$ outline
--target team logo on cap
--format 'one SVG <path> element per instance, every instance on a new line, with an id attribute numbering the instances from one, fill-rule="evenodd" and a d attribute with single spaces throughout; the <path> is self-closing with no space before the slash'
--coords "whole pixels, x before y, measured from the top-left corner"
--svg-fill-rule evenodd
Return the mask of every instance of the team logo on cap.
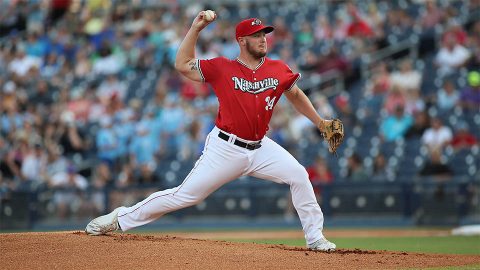
<path id="1" fill-rule="evenodd" d="M 257 25 L 261 25 L 262 23 L 259 19 L 255 19 L 255 20 L 251 22 L 252 27 L 253 26 Z"/>

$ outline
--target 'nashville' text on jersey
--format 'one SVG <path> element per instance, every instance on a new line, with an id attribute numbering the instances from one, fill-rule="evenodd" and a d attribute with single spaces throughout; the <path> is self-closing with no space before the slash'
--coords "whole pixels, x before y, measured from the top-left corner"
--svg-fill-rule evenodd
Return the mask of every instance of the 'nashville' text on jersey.
<path id="1" fill-rule="evenodd" d="M 269 89 L 271 89 L 275 90 L 279 84 L 279 80 L 274 78 L 267 78 L 257 82 L 252 82 L 245 79 L 234 76 L 232 79 L 235 83 L 234 88 L 235 90 L 239 90 L 253 94 L 257 94 L 265 91 Z"/>

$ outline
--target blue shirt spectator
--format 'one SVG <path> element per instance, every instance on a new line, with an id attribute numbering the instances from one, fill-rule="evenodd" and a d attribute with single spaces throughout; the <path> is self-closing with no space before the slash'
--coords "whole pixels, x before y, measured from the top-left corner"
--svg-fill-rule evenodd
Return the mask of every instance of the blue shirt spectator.
<path id="1" fill-rule="evenodd" d="M 394 114 L 389 116 L 382 122 L 380 131 L 382 135 L 386 141 L 394 141 L 398 139 L 403 137 L 406 132 L 413 123 L 413 118 L 409 115 L 404 114 L 404 107 L 398 106 L 395 110 Z"/>
<path id="2" fill-rule="evenodd" d="M 456 92 L 455 85 L 450 81 L 446 81 L 443 88 L 438 91 L 437 96 L 437 104 L 439 108 L 439 109 L 446 110 L 451 110 L 458 103 L 460 96 L 458 92 L 457 90 Z"/>
<path id="3" fill-rule="evenodd" d="M 103 117 L 100 121 L 101 128 L 97 134 L 96 139 L 96 143 L 98 151 L 98 158 L 103 161 L 107 163 L 112 166 L 119 153 L 118 148 L 119 142 L 117 137 L 112 127 L 112 119 L 109 117 Z"/>
<path id="4" fill-rule="evenodd" d="M 130 153 L 134 161 L 136 166 L 145 165 L 150 164 L 155 162 L 155 150 L 152 146 L 151 136 L 149 136 L 149 130 L 148 126 L 144 123 L 139 123 L 136 128 L 136 135 L 130 145 Z"/>

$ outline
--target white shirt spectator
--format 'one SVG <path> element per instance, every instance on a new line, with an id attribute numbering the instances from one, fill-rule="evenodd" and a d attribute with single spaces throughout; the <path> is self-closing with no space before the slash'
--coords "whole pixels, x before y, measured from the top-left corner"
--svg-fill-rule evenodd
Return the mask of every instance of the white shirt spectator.
<path id="1" fill-rule="evenodd" d="M 430 128 L 425 131 L 422 137 L 422 142 L 430 148 L 433 149 L 440 149 L 447 143 L 451 141 L 453 136 L 450 128 L 445 126 L 442 126 L 438 128 Z"/>
<path id="2" fill-rule="evenodd" d="M 105 75 L 116 74 L 122 70 L 123 66 L 124 66 L 122 60 L 119 56 L 112 54 L 106 57 L 100 58 L 94 63 L 93 68 L 93 72 L 96 74 L 101 74 Z"/>
<path id="3" fill-rule="evenodd" d="M 27 155 L 22 163 L 21 170 L 22 174 L 27 180 L 32 181 L 42 182 L 43 181 L 42 177 L 42 173 L 43 173 L 46 167 L 47 161 L 46 155 L 42 153 L 31 153 Z M 37 150 L 40 151 L 42 150 Z"/>
<path id="4" fill-rule="evenodd" d="M 396 85 L 400 87 L 401 89 L 410 90 L 416 90 L 420 89 L 421 79 L 422 81 L 422 76 L 419 71 L 413 70 L 409 70 L 411 71 L 401 72 L 393 72 L 390 77 L 390 78 L 392 85 Z"/>
<path id="5" fill-rule="evenodd" d="M 450 50 L 445 47 L 442 47 L 437 54 L 435 59 L 436 63 L 439 67 L 439 71 L 441 75 L 445 75 L 450 73 L 456 68 L 462 65 L 469 59 L 470 55 L 470 51 L 462 45 L 457 44 Z"/>
<path id="6" fill-rule="evenodd" d="M 101 100 L 107 100 L 115 96 L 121 100 L 124 100 L 126 96 L 127 92 L 127 87 L 125 83 L 121 81 L 118 80 L 114 75 L 110 75 L 106 80 L 102 82 L 97 91 L 97 95 L 100 99 Z"/>
<path id="7" fill-rule="evenodd" d="M 24 77 L 32 67 L 40 68 L 41 62 L 39 58 L 34 57 L 24 55 L 26 56 L 21 57 L 17 57 L 11 61 L 8 67 L 8 70 L 13 73 L 14 73 L 19 76 Z"/>
<path id="8" fill-rule="evenodd" d="M 88 187 L 88 182 L 86 178 L 76 173 L 60 172 L 55 174 L 54 174 L 51 179 L 50 183 L 52 187 L 73 187 L 78 188 L 84 190 Z"/>
<path id="9" fill-rule="evenodd" d="M 422 76 L 420 72 L 414 69 L 413 68 L 413 63 L 408 59 L 402 61 L 399 66 L 399 70 L 391 73 L 390 77 L 390 81 L 392 86 L 396 86 L 408 92 L 413 91 L 419 91 L 421 84 L 422 80 Z"/>
<path id="10" fill-rule="evenodd" d="M 458 102 L 460 95 L 457 91 L 449 93 L 444 89 L 442 87 L 437 94 L 437 104 L 440 109 L 445 110 L 449 110 L 453 108 Z"/>

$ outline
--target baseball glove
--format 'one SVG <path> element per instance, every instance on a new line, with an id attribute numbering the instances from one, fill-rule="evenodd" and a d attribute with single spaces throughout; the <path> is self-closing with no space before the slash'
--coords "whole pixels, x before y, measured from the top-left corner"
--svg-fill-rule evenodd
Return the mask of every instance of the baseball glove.
<path id="1" fill-rule="evenodd" d="M 329 146 L 329 151 L 334 154 L 336 155 L 336 151 L 339 147 L 343 141 L 344 137 L 344 130 L 342 121 L 339 119 L 334 119 L 332 120 L 327 122 L 325 126 L 324 131 L 322 134 L 324 138 L 327 142 Z"/>

